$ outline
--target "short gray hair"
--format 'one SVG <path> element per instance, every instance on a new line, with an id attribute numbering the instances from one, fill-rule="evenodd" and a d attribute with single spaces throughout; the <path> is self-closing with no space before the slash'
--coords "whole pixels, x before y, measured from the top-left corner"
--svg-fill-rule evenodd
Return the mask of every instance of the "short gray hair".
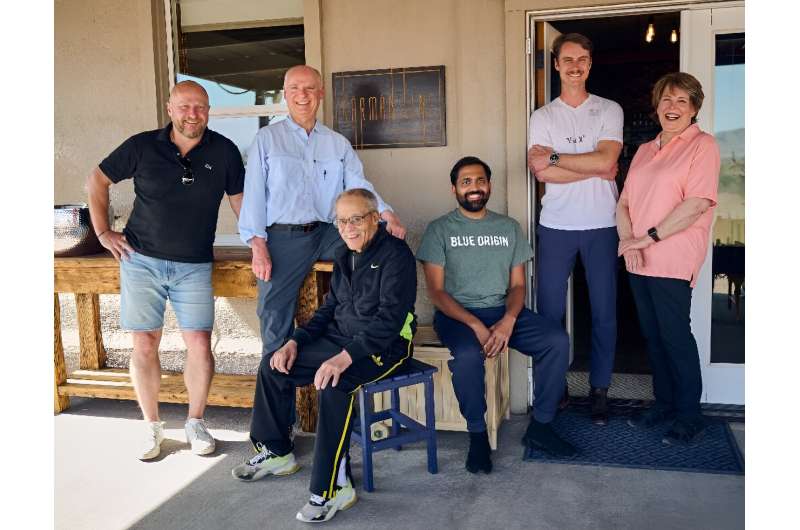
<path id="1" fill-rule="evenodd" d="M 304 65 L 296 65 L 289 68 L 286 72 L 284 76 L 283 86 L 285 87 L 289 77 L 292 73 L 307 70 L 311 71 L 317 78 L 319 82 L 320 86 L 317 88 L 322 88 L 324 84 L 322 75 L 319 70 L 311 66 L 303 64 Z"/>
<path id="2" fill-rule="evenodd" d="M 376 195 L 369 190 L 362 188 L 354 188 L 346 190 L 339 194 L 336 200 L 336 205 L 342 199 L 348 197 L 357 197 L 361 199 L 369 205 L 370 210 L 378 212 L 378 203 Z"/>

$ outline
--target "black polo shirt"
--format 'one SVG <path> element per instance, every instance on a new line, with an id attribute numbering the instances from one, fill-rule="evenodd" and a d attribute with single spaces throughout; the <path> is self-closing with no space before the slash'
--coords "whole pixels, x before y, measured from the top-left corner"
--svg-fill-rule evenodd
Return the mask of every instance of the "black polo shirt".
<path id="1" fill-rule="evenodd" d="M 213 246 L 220 204 L 224 194 L 233 195 L 242 193 L 245 173 L 240 152 L 231 140 L 207 128 L 200 142 L 187 155 L 194 177 L 194 183 L 189 187 L 182 183 L 184 169 L 179 160 L 179 148 L 170 140 L 171 123 L 164 128 L 140 133 L 129 138 L 100 163 L 99 168 L 115 183 L 133 177 L 135 197 L 133 209 L 124 231 L 127 241 L 137 252 L 152 257 L 181 262 L 200 263 L 213 261 Z"/>

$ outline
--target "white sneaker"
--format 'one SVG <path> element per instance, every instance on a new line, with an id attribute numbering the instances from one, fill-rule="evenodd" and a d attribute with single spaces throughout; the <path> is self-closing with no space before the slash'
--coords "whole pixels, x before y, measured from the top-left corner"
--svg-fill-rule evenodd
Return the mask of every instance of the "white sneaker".
<path id="1" fill-rule="evenodd" d="M 233 477 L 243 481 L 256 481 L 270 474 L 278 476 L 293 474 L 301 468 L 297 465 L 293 452 L 283 456 L 278 456 L 259 444 L 260 452 L 250 459 L 232 469 L 232 473 Z"/>
<path id="2" fill-rule="evenodd" d="M 199 455 L 206 455 L 212 453 L 215 449 L 215 440 L 209 432 L 203 419 L 189 418 L 185 425 L 186 440 L 191 446 L 192 453 Z"/>
<path id="3" fill-rule="evenodd" d="M 303 522 L 312 523 L 318 523 L 325 522 L 333 518 L 337 511 L 346 510 L 353 506 L 357 500 L 356 493 L 349 478 L 347 484 L 338 488 L 335 492 L 333 498 L 327 500 L 321 505 L 310 500 L 296 515 L 296 519 Z"/>
<path id="4" fill-rule="evenodd" d="M 146 426 L 144 435 L 141 444 L 138 458 L 141 460 L 149 460 L 157 457 L 160 453 L 160 446 L 164 438 L 163 428 L 165 423 L 161 421 L 152 422 L 146 421 L 144 423 Z"/>

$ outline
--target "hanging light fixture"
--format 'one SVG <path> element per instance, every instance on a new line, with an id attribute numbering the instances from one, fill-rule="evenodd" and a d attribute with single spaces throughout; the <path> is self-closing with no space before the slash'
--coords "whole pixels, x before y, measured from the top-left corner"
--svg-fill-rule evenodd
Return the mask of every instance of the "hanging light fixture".
<path id="1" fill-rule="evenodd" d="M 648 26 L 646 31 L 645 40 L 645 41 L 649 43 L 652 42 L 655 36 L 654 24 L 654 20 L 652 16 L 648 18 Z"/>
<path id="2" fill-rule="evenodd" d="M 670 37 L 670 42 L 672 43 L 676 43 L 678 40 L 678 35 L 677 30 L 673 28 Z"/>

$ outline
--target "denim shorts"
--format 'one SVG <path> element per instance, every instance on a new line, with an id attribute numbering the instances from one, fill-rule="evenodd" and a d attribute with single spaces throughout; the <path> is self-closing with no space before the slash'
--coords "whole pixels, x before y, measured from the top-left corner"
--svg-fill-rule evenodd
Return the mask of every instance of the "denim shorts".
<path id="1" fill-rule="evenodd" d="M 120 263 L 121 313 L 121 328 L 132 331 L 153 331 L 163 328 L 164 313 L 167 299 L 169 299 L 177 318 L 180 329 L 188 331 L 209 331 L 213 328 L 214 316 L 214 301 L 211 277 L 212 271 L 212 263 L 189 263 L 177 262 L 150 257 L 136 252 L 129 252 L 130 259 L 122 259 Z"/>

